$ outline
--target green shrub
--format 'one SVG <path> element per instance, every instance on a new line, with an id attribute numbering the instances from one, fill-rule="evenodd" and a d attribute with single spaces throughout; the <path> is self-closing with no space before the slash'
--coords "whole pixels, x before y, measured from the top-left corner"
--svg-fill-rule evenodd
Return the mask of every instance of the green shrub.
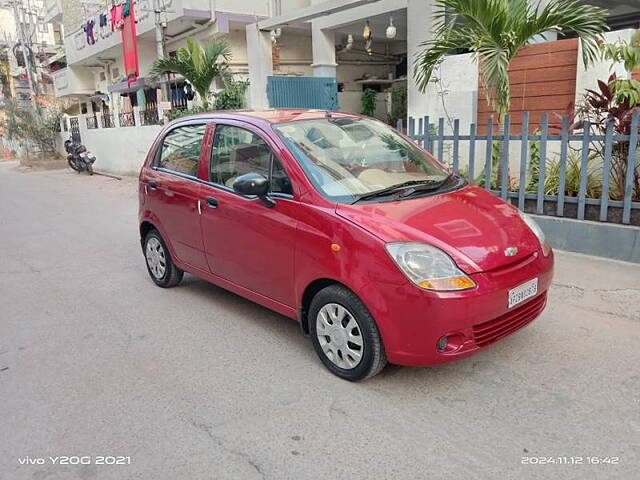
<path id="1" fill-rule="evenodd" d="M 571 153 L 568 155 L 566 168 L 565 195 L 572 196 L 577 196 L 579 191 L 581 167 L 581 159 L 579 155 Z M 596 165 L 594 154 L 588 158 L 587 169 L 586 196 L 592 198 L 600 198 L 602 193 L 602 168 Z M 557 158 L 556 160 L 551 160 L 546 163 L 546 172 L 544 184 L 544 193 L 547 195 L 557 195 L 559 190 L 560 176 L 560 162 Z"/>
<path id="2" fill-rule="evenodd" d="M 372 117 L 374 115 L 375 111 L 377 93 L 374 89 L 366 88 L 363 92 L 361 97 L 362 107 L 362 114 L 368 116 Z"/>
<path id="3" fill-rule="evenodd" d="M 165 113 L 169 121 L 185 116 L 210 111 L 210 109 L 202 106 L 195 106 L 195 107 L 184 109 L 173 109 Z"/>
<path id="4" fill-rule="evenodd" d="M 225 82 L 224 89 L 214 94 L 215 99 L 214 108 L 216 110 L 222 110 L 241 109 L 246 107 L 245 97 L 246 91 L 249 85 L 249 80 L 236 80 L 230 79 Z"/>
<path id="5" fill-rule="evenodd" d="M 397 124 L 398 120 L 406 121 L 407 115 L 407 83 L 405 79 L 404 81 L 394 82 L 391 88 L 391 113 L 389 117 L 389 124 L 395 127 Z"/>
<path id="6" fill-rule="evenodd" d="M 16 139 L 23 142 L 28 156 L 32 149 L 40 153 L 52 154 L 56 152 L 55 143 L 60 125 L 61 111 L 54 105 L 46 107 L 21 106 L 17 102 L 9 100 L 6 104 L 5 109 L 5 113 L 6 117 L 3 124 L 7 131 L 7 135 L 9 139 Z"/>

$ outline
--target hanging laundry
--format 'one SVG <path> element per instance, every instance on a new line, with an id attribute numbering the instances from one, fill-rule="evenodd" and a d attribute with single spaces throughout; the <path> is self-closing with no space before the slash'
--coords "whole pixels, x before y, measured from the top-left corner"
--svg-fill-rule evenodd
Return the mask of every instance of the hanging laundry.
<path id="1" fill-rule="evenodd" d="M 121 30 L 124 24 L 123 9 L 123 4 L 115 5 L 111 8 L 111 20 L 112 30 L 116 29 Z"/>
<path id="2" fill-rule="evenodd" d="M 86 35 L 87 42 L 90 46 L 91 45 L 95 44 L 94 31 L 95 22 L 93 20 L 89 20 L 83 27 L 83 29 Z"/>
<path id="3" fill-rule="evenodd" d="M 126 0 L 124 4 L 123 5 L 123 9 L 122 14 L 123 18 L 126 17 L 130 16 L 131 0 Z"/>
<path id="4" fill-rule="evenodd" d="M 99 37 L 103 39 L 109 37 L 110 33 L 108 26 L 108 18 L 107 14 L 103 13 L 99 15 Z"/>
<path id="5" fill-rule="evenodd" d="M 144 89 L 138 89 L 136 92 L 137 107 L 144 108 L 146 104 L 146 100 L 145 93 Z"/>
<path id="6" fill-rule="evenodd" d="M 194 92 L 191 84 L 187 83 L 185 83 L 184 89 L 184 93 L 187 100 L 191 101 L 193 100 L 195 96 L 195 92 Z"/>

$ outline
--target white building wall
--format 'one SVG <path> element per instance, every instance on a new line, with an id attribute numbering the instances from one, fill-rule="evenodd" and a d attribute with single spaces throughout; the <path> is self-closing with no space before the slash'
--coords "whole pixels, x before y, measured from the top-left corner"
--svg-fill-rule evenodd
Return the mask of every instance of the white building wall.
<path id="1" fill-rule="evenodd" d="M 452 131 L 451 119 L 460 119 L 461 125 L 467 126 L 476 120 L 478 92 L 478 66 L 473 54 L 450 55 L 446 57 L 432 79 L 438 81 L 432 81 L 424 93 L 414 91 L 408 105 L 408 115 L 416 118 L 420 118 L 426 115 L 430 116 L 430 122 L 437 124 L 440 117 L 445 118 L 445 127 L 448 132 Z"/>
<path id="2" fill-rule="evenodd" d="M 585 68 L 582 58 L 582 46 L 580 42 L 578 50 L 578 60 L 576 80 L 576 105 L 581 103 L 586 89 L 594 89 L 598 92 L 597 81 L 601 80 L 606 82 L 610 75 L 615 72 L 618 78 L 626 78 L 627 74 L 623 64 L 619 63 L 612 66 L 610 61 L 600 61 Z M 634 31 L 633 29 L 627 29 L 609 32 L 604 35 L 606 43 L 614 43 L 620 40 L 624 40 L 629 41 Z"/>
<path id="3" fill-rule="evenodd" d="M 90 152 L 96 156 L 96 162 L 94 166 L 95 170 L 121 175 L 136 175 L 139 171 L 153 142 L 164 126 L 148 126 L 90 129 L 86 129 L 85 115 L 79 115 L 79 122 L 82 142 Z"/>

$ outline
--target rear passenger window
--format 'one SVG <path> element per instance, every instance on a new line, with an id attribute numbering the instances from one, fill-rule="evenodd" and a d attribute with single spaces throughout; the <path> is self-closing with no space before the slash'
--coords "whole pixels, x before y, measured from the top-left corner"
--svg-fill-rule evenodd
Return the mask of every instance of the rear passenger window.
<path id="1" fill-rule="evenodd" d="M 282 165 L 262 138 L 254 133 L 243 128 L 227 125 L 217 125 L 215 131 L 210 168 L 210 182 L 231 187 L 237 177 L 249 173 L 258 173 L 270 180 L 270 192 L 293 194 L 290 180 Z"/>
<path id="2" fill-rule="evenodd" d="M 176 128 L 167 134 L 164 139 L 157 167 L 163 168 L 190 176 L 197 177 L 199 159 L 201 147 L 207 125 L 190 125 Z"/>

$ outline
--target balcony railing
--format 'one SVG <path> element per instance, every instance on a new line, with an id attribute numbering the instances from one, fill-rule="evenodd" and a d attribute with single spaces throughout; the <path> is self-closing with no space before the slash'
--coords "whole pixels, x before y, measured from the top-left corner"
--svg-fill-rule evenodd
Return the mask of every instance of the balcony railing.
<path id="1" fill-rule="evenodd" d="M 91 20 L 95 22 L 93 29 L 93 42 L 90 42 L 83 26 L 65 37 L 65 47 L 68 63 L 73 64 L 121 43 L 121 32 L 116 28 L 112 30 L 112 20 L 111 7 L 87 17 L 87 21 Z M 153 28 L 153 0 L 137 0 L 135 4 L 135 15 L 137 27 L 137 34 L 140 35 Z M 163 4 L 169 12 L 168 16 L 176 18 L 183 13 L 175 7 L 176 0 L 164 0 Z M 99 21 L 100 14 L 105 14 L 107 19 L 106 26 L 100 26 Z"/>

